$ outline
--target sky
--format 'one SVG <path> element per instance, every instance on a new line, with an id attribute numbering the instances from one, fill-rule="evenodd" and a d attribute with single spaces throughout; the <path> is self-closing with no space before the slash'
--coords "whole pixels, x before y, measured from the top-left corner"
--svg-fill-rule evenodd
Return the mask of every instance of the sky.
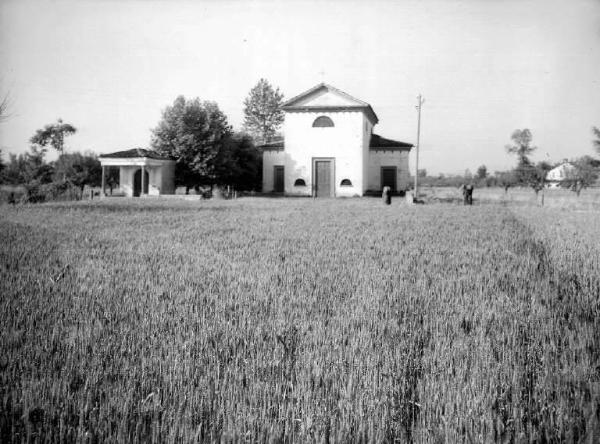
<path id="1" fill-rule="evenodd" d="M 532 159 L 555 162 L 593 153 L 591 126 L 600 126 L 600 0 L 452 0 L 286 1 L 32 1 L 0 0 L 0 94 L 9 94 L 11 119 L 0 124 L 0 147 L 5 154 L 25 152 L 35 130 L 60 118 L 76 126 L 79 132 L 66 140 L 66 151 L 92 151 L 99 154 L 137 147 L 147 147 L 162 110 L 179 95 L 216 101 L 236 131 L 243 127 L 243 100 L 260 78 L 265 78 L 289 99 L 324 81 L 371 105 L 380 119 L 373 132 L 388 138 L 414 143 L 417 139 L 417 94 L 423 94 L 419 167 L 431 174 L 460 174 L 486 164 L 489 172 L 511 168 L 517 161 L 504 151 L 514 129 L 530 128 L 537 150 Z"/>

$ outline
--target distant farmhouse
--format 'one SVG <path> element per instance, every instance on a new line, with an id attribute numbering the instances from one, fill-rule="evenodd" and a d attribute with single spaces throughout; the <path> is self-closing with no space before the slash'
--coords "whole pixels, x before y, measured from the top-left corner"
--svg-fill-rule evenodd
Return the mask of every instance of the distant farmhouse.
<path id="1" fill-rule="evenodd" d="M 565 160 L 563 163 L 548 171 L 546 175 L 546 180 L 548 188 L 556 188 L 561 186 L 561 183 L 573 177 L 576 171 L 575 166 Z"/>
<path id="2" fill-rule="evenodd" d="M 119 167 L 119 185 L 121 192 L 130 197 L 137 197 L 143 195 L 152 195 L 175 194 L 174 179 L 175 161 L 161 156 L 154 151 L 138 148 L 100 155 L 99 159 L 102 167 L 102 193 L 106 188 L 106 167 Z"/>
<path id="3" fill-rule="evenodd" d="M 287 101 L 282 107 L 285 114 L 283 129 L 283 138 L 260 146 L 263 152 L 263 192 L 281 193 L 287 195 L 327 197 L 360 196 L 381 191 L 384 186 L 390 186 L 393 192 L 405 191 L 409 184 L 408 156 L 413 144 L 387 139 L 373 133 L 373 128 L 378 122 L 378 118 L 370 105 L 326 84 L 321 84 Z"/>

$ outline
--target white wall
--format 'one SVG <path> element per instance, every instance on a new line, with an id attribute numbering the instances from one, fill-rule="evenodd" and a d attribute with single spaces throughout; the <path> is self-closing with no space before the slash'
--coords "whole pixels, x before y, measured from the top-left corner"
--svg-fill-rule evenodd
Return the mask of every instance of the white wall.
<path id="1" fill-rule="evenodd" d="M 546 180 L 555 181 L 560 181 L 568 178 L 572 175 L 576 168 L 572 165 L 567 163 L 554 168 L 547 173 Z"/>
<path id="2" fill-rule="evenodd" d="M 292 195 L 311 195 L 313 186 L 312 179 L 312 164 L 313 158 L 335 158 L 334 171 L 335 195 L 340 196 L 361 195 L 364 188 L 363 174 L 364 140 L 364 115 L 362 111 L 341 111 L 331 112 L 303 111 L 301 112 L 287 112 L 283 128 L 285 137 L 285 193 Z M 334 127 L 312 127 L 314 120 L 320 116 L 326 116 L 332 119 Z M 272 166 L 265 169 L 265 173 L 270 174 L 270 179 L 263 175 L 263 179 L 267 185 L 266 192 L 272 187 L 272 180 L 273 170 Z M 307 187 L 301 190 L 293 185 L 297 178 L 305 179 Z M 340 182 L 344 179 L 348 179 L 353 183 L 353 187 L 341 187 Z"/>
<path id="3" fill-rule="evenodd" d="M 120 166 L 119 169 L 120 172 L 119 177 L 119 188 L 126 196 L 131 197 L 133 196 L 133 176 L 136 169 L 141 168 L 137 166 Z"/>
<path id="4" fill-rule="evenodd" d="M 144 167 L 148 174 L 148 195 L 157 196 L 163 194 L 174 194 L 174 163 L 160 166 L 146 166 Z M 120 190 L 127 196 L 132 197 L 134 189 L 134 175 L 136 171 L 141 169 L 141 166 L 135 165 L 130 166 L 120 166 L 119 183 Z"/>
<path id="5" fill-rule="evenodd" d="M 263 167 L 262 188 L 262 192 L 267 193 L 273 192 L 274 188 L 274 165 L 281 165 L 285 166 L 285 156 L 284 152 L 279 151 L 265 150 L 263 153 Z M 284 168 L 284 179 L 288 180 L 287 179 L 288 173 L 287 168 Z"/>
<path id="6" fill-rule="evenodd" d="M 408 165 L 408 161 L 409 151 L 378 150 L 369 152 L 368 173 L 368 183 L 367 188 L 371 191 L 381 191 L 381 166 L 397 166 L 397 190 L 399 191 L 408 189 L 410 180 Z"/>

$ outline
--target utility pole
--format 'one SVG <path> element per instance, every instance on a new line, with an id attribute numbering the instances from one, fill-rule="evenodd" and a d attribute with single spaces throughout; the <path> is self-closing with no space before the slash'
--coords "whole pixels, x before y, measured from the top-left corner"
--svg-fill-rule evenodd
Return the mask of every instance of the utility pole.
<path id="1" fill-rule="evenodd" d="M 422 106 L 425 100 L 420 93 L 417 97 L 418 101 L 418 105 L 415 107 L 418 111 L 418 125 L 417 132 L 416 155 L 416 161 L 414 183 L 414 200 L 418 199 L 418 177 L 419 155 L 420 134 L 421 114 L 421 110 Z"/>

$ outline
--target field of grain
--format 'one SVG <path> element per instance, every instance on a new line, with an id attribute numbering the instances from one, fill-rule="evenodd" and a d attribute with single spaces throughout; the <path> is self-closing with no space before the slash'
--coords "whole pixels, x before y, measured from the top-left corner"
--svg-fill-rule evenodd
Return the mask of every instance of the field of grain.
<path id="1" fill-rule="evenodd" d="M 600 211 L 488 204 L 468 207 L 458 205 L 382 206 L 378 200 L 247 199 L 218 202 L 137 199 L 0 207 L 0 440 L 165 441 L 493 442 L 538 441 L 599 442 L 600 427 Z"/>

